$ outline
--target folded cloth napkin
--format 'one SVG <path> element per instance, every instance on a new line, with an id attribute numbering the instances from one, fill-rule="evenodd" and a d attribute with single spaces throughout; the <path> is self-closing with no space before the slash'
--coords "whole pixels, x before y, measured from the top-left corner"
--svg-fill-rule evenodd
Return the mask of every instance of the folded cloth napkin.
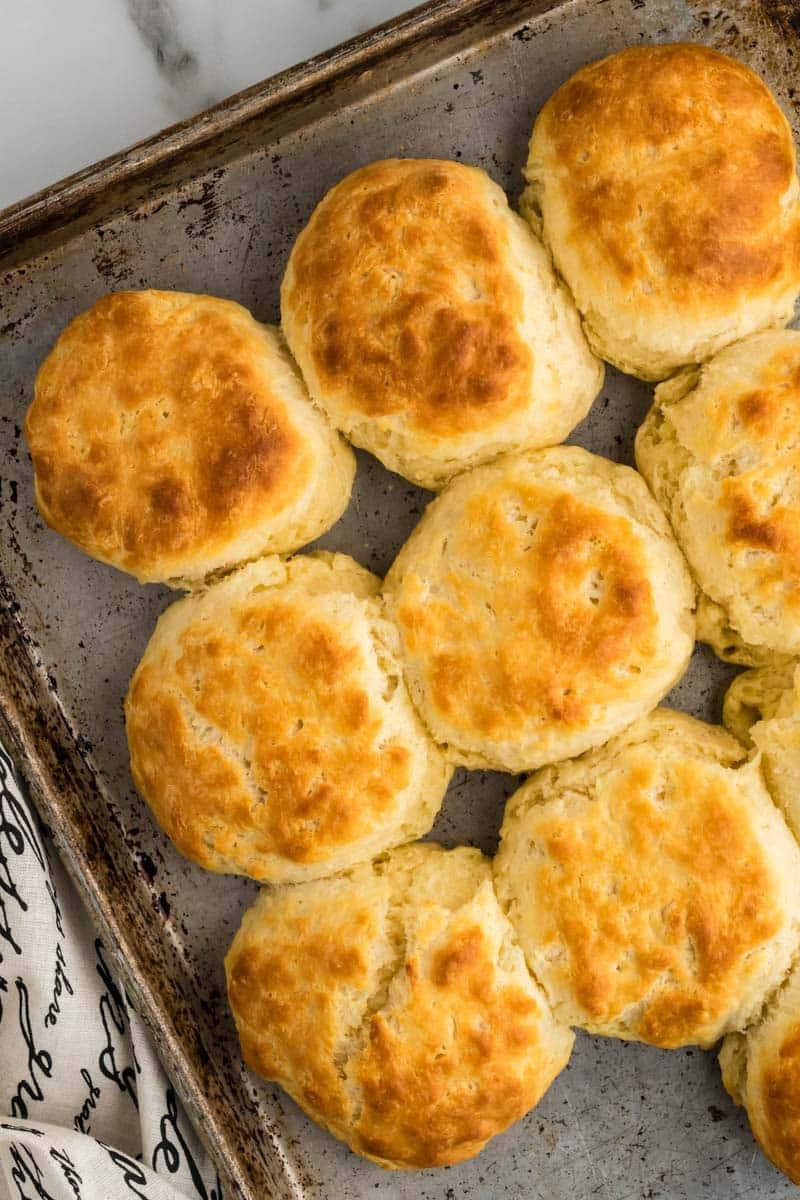
<path id="1" fill-rule="evenodd" d="M 109 958 L 58 859 L 47 832 L 39 822 L 17 782 L 9 756 L 0 745 L 0 1200 L 184 1200 L 223 1200 L 218 1177 L 198 1141 L 155 1054 L 146 1031 L 109 964 Z"/>

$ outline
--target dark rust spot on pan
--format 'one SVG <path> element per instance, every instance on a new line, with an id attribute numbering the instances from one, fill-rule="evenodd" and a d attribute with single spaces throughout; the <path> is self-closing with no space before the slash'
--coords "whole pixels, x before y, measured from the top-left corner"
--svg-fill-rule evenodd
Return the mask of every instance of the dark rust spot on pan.
<path id="1" fill-rule="evenodd" d="M 800 39 L 800 3 L 796 0 L 757 0 L 756 7 L 761 9 L 764 15 L 777 29 L 780 33 L 788 38 Z"/>

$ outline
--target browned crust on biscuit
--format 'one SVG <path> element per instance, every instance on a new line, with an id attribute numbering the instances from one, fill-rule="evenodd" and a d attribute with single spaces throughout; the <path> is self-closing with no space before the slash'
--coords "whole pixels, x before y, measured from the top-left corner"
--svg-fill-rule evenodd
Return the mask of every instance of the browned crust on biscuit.
<path id="1" fill-rule="evenodd" d="M 800 602 L 800 336 L 793 330 L 763 333 L 724 350 L 703 367 L 682 395 L 680 385 L 664 384 L 637 440 L 637 459 L 671 517 L 675 532 L 707 597 L 722 608 L 721 619 L 731 628 L 743 654 L 785 654 L 797 649 Z M 724 652 L 724 631 L 711 634 L 718 652 Z"/>
<path id="2" fill-rule="evenodd" d="M 795 152 L 790 127 L 766 85 L 743 64 L 701 45 L 636 46 L 582 69 L 555 93 L 540 114 L 533 140 L 558 182 L 559 201 L 569 208 L 573 240 L 586 240 L 587 266 L 594 277 L 603 266 L 646 307 L 649 299 L 638 287 L 643 281 L 672 305 L 736 307 L 744 295 L 794 279 L 800 287 L 800 217 L 783 206 L 795 174 Z"/>
<path id="3" fill-rule="evenodd" d="M 727 781 L 707 775 L 692 762 L 673 764 L 668 776 L 671 795 L 691 797 L 678 822 L 672 806 L 659 806 L 651 797 L 658 768 L 644 759 L 633 764 L 616 791 L 613 822 L 609 828 L 605 810 L 587 803 L 579 815 L 573 810 L 569 819 L 543 817 L 537 829 L 551 864 L 542 869 L 540 894 L 556 928 L 560 930 L 572 963 L 577 999 L 594 1021 L 603 1022 L 641 1001 L 666 974 L 667 980 L 636 1022 L 635 1032 L 650 1043 L 666 1046 L 685 1044 L 711 1015 L 725 1010 L 735 996 L 739 970 L 746 954 L 776 934 L 780 926 L 773 881 L 754 840 L 752 828 L 741 805 L 734 805 Z M 617 969 L 631 947 L 635 958 L 624 970 Z M 666 883 L 664 867 L 678 882 L 678 888 Z M 619 898 L 611 888 L 614 881 L 622 881 Z M 608 884 L 607 902 L 597 905 Z M 687 963 L 686 945 L 693 947 Z"/>
<path id="4" fill-rule="evenodd" d="M 104 297 L 67 327 L 38 373 L 35 399 L 26 418 L 26 433 L 35 469 L 38 501 L 47 522 L 90 554 L 138 575 L 164 578 L 159 564 L 175 567 L 212 555 L 249 525 L 265 521 L 293 501 L 310 483 L 315 461 L 265 369 L 264 331 L 240 305 L 210 297 L 152 291 L 117 293 Z"/>
<path id="5" fill-rule="evenodd" d="M 541 723 L 566 730 L 585 726 L 599 708 L 630 692 L 631 672 L 644 671 L 656 648 L 657 615 L 645 552 L 631 522 L 572 495 L 567 488 L 517 484 L 512 488 L 491 488 L 471 497 L 463 517 L 447 536 L 443 570 L 429 590 L 425 562 L 409 569 L 400 586 L 396 613 L 409 654 L 418 659 L 432 709 L 447 719 L 457 719 L 459 728 L 479 738 L 510 738 Z"/>
<path id="6" fill-rule="evenodd" d="M 243 1054 L 248 1065 L 264 1077 L 284 1083 L 307 1109 L 324 1121 L 336 1123 L 344 1118 L 348 1105 L 335 1057 L 339 1029 L 338 1008 L 340 990 L 359 989 L 368 991 L 371 979 L 369 960 L 370 941 L 378 935 L 380 913 L 370 912 L 367 902 L 348 896 L 347 939 L 335 912 L 320 920 L 300 912 L 282 918 L 280 933 L 271 938 L 249 939 L 233 950 L 227 962 L 228 994 L 237 1022 Z"/>
<path id="7" fill-rule="evenodd" d="M 595 1032 L 633 1038 L 666 1048 L 715 1041 L 749 994 L 752 1012 L 776 983 L 797 936 L 792 930 L 795 881 L 782 875 L 795 867 L 795 847 L 775 812 L 772 832 L 765 827 L 766 810 L 772 811 L 759 774 L 747 764 L 747 789 L 735 761 L 736 744 L 722 732 L 659 709 L 631 733 L 584 758 L 539 772 L 511 802 L 497 864 L 500 893 L 519 929 L 529 962 L 561 1016 Z M 707 760 L 693 752 L 692 739 L 708 736 Z M 527 913 L 534 897 L 537 912 Z M 790 850 L 792 859 L 776 860 Z"/>
<path id="8" fill-rule="evenodd" d="M 380 641 L 389 629 L 378 600 L 362 600 L 345 592 L 314 596 L 315 568 L 323 582 L 327 568 L 310 560 L 297 560 L 312 580 L 308 591 L 304 586 L 261 586 L 258 564 L 166 612 L 170 633 L 160 624 L 133 678 L 125 704 L 132 777 L 160 823 L 182 853 L 209 870 L 238 871 L 262 879 L 281 878 L 281 870 L 335 861 L 338 854 L 353 854 L 363 838 L 378 838 L 385 828 L 387 841 L 372 848 L 372 854 L 395 842 L 423 831 L 446 787 L 450 771 L 428 739 L 403 691 L 399 665 Z"/>
<path id="9" fill-rule="evenodd" d="M 383 724 L 367 691 L 358 682 L 360 650 L 338 632 L 292 605 L 266 601 L 239 614 L 235 630 L 187 630 L 166 692 L 162 673 L 146 666 L 135 675 L 128 705 L 128 733 L 134 778 L 180 850 L 199 864 L 212 868 L 218 856 L 229 854 L 245 829 L 257 834 L 251 845 L 253 853 L 275 853 L 299 863 L 321 861 L 337 846 L 367 833 L 409 781 L 409 750 L 399 744 L 382 744 Z M 203 744 L 202 729 L 226 731 L 222 747 Z"/>
<path id="10" fill-rule="evenodd" d="M 306 1109 L 358 1152 L 390 1167 L 422 1168 L 456 1163 L 479 1152 L 487 1140 L 524 1115 L 538 1100 L 568 1059 L 574 1037 L 566 1028 L 555 1024 L 515 945 L 491 887 L 489 862 L 473 850 L 442 851 L 440 847 L 417 843 L 345 875 L 263 894 L 245 919 L 226 960 L 229 996 L 247 1061 L 259 1073 L 282 1084 Z"/>
<path id="11" fill-rule="evenodd" d="M 781 1044 L 776 1057 L 765 1067 L 760 1083 L 763 1113 L 759 1120 L 758 1138 L 770 1160 L 796 1184 L 800 1184 L 800 1029 L 796 1025 L 787 1034 Z"/>
<path id="12" fill-rule="evenodd" d="M 533 352 L 519 330 L 523 302 L 520 283 L 514 278 L 506 228 L 487 200 L 479 172 L 456 163 L 411 159 L 376 162 L 348 176 L 324 198 L 295 245 L 281 303 L 304 333 L 322 394 L 346 391 L 347 408 L 373 418 L 403 412 L 408 428 L 445 436 L 477 430 L 530 404 Z"/>
<path id="13" fill-rule="evenodd" d="M 363 1091 L 364 1105 L 357 1131 L 363 1149 L 376 1157 L 398 1159 L 410 1167 L 442 1166 L 475 1155 L 489 1138 L 526 1114 L 542 1092 L 537 1053 L 541 1041 L 537 1022 L 542 1010 L 533 997 L 518 987 L 497 985 L 494 952 L 480 927 L 467 924 L 456 929 L 436 949 L 426 965 L 412 955 L 405 964 L 409 992 L 401 1009 L 372 1016 L 367 1044 L 351 1071 Z M 453 1037 L 446 1027 L 453 1020 L 459 1032 Z"/>
<path id="14" fill-rule="evenodd" d="M 800 338 L 788 345 L 780 347 L 767 361 L 760 364 L 754 379 L 756 386 L 740 395 L 734 385 L 720 395 L 711 413 L 709 449 L 721 458 L 726 453 L 736 462 L 737 450 L 745 462 L 751 457 L 753 466 L 735 467 L 721 483 L 720 500 L 728 521 L 723 544 L 739 556 L 749 549 L 769 552 L 759 556 L 757 589 L 762 595 L 778 591 L 786 608 L 800 611 L 800 588 L 786 586 L 800 578 L 800 514 L 792 480 L 800 468 L 797 431 L 800 420 Z"/>

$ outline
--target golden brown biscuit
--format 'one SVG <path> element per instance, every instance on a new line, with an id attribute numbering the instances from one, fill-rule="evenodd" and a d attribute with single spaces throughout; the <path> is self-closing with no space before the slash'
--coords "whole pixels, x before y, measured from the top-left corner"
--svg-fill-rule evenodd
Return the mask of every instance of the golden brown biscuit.
<path id="1" fill-rule="evenodd" d="M 429 831 L 452 772 L 418 720 L 407 694 L 398 657 L 397 632 L 384 615 L 377 579 L 346 556 L 320 554 L 287 561 L 266 558 L 171 606 L 163 614 L 132 680 L 125 706 L 133 781 L 180 852 L 210 870 L 245 874 L 261 880 L 297 880 L 335 872 Z"/>
<path id="2" fill-rule="evenodd" d="M 475 849 L 444 850 L 432 844 L 417 844 L 336 877 L 262 892 L 244 919 L 226 960 L 229 998 L 248 1066 L 279 1084 L 316 1120 L 356 1151 L 385 1167 L 422 1168 L 458 1162 L 479 1152 L 486 1142 L 533 1107 L 569 1058 L 574 1038 L 570 1030 L 555 1023 L 540 990 L 532 979 L 492 889 L 490 863 Z"/>
<path id="3" fill-rule="evenodd" d="M 134 574 L 141 582 L 162 581 L 182 587 L 266 553 L 291 551 L 319 536 L 337 520 L 348 504 L 355 468 L 354 456 L 311 403 L 277 329 L 258 324 L 243 307 L 231 301 L 176 292 L 146 291 L 109 294 L 70 323 L 41 367 L 25 426 L 35 471 L 37 503 L 46 522 L 93 557 Z"/>
<path id="4" fill-rule="evenodd" d="M 698 637 L 709 642 L 722 658 L 753 665 L 800 653 L 800 448 L 797 432 L 800 422 L 800 332 L 786 330 L 760 334 L 727 348 L 699 369 L 688 369 L 656 388 L 655 402 L 636 438 L 636 462 L 669 518 L 703 595 L 698 611 Z"/>
<path id="5" fill-rule="evenodd" d="M 720 1058 L 724 1086 L 736 1103 L 746 1108 L 752 1131 L 766 1156 L 796 1184 L 800 1184 L 800 966 L 795 965 L 788 978 L 774 996 L 756 1024 L 746 1032 L 729 1035 L 723 1043 Z"/>
<path id="6" fill-rule="evenodd" d="M 745 1027 L 786 972 L 800 941 L 800 850 L 767 793 L 758 765 L 727 732 L 668 709 L 659 709 L 601 749 L 536 773 L 508 802 L 495 869 L 496 891 L 518 934 L 531 971 L 544 988 L 558 1018 L 593 1032 L 669 1047 L 691 1044 L 710 1045 L 724 1033 Z"/>
<path id="7" fill-rule="evenodd" d="M 501 189 L 482 170 L 449 161 L 396 159 L 371 164 L 348 176 L 323 199 L 294 246 L 281 291 L 282 327 L 312 395 L 349 440 L 375 454 L 387 466 L 426 488 L 440 488 L 453 474 L 497 456 L 503 450 L 560 443 L 587 412 L 602 383 L 603 368 L 588 350 L 574 306 L 553 272 L 546 251 L 510 207 Z"/>
<path id="8" fill-rule="evenodd" d="M 489 766 L 517 772 L 569 757 L 603 742 L 652 708 L 682 675 L 694 646 L 693 588 L 666 521 L 637 473 L 572 446 L 508 456 L 456 479 L 428 509 L 387 576 L 385 590 L 389 610 L 400 628 L 409 689 L 429 730 L 454 760 L 469 766 Z"/>
<path id="9" fill-rule="evenodd" d="M 794 145 L 789 125 L 766 85 L 745 65 L 703 45 L 638 45 L 581 69 L 551 97 L 536 120 L 530 145 L 522 209 L 549 248 L 580 309 L 590 343 L 599 355 L 626 371 L 646 379 L 662 379 L 681 366 L 706 359 L 723 346 L 758 330 L 789 322 L 800 285 L 800 215 Z"/>
<path id="10" fill-rule="evenodd" d="M 724 724 L 746 747 L 755 749 L 759 757 L 768 789 L 796 836 L 800 841 L 800 665 L 794 660 L 783 664 L 744 672 L 733 681 L 725 697 L 723 715 Z"/>

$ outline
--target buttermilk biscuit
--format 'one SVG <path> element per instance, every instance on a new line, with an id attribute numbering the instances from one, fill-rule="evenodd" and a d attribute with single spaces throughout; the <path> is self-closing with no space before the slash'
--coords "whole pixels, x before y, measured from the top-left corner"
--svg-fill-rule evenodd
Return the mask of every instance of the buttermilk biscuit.
<path id="1" fill-rule="evenodd" d="M 687 570 L 662 514 L 637 473 L 572 446 L 508 456 L 457 479 L 431 504 L 387 576 L 385 590 L 389 610 L 399 626 L 410 693 L 434 738 L 447 746 L 452 759 L 468 766 L 487 766 L 517 772 L 569 757 L 603 742 L 655 706 L 683 673 L 694 645 L 693 590 Z"/>
<path id="2" fill-rule="evenodd" d="M 636 438 L 636 462 L 668 517 L 703 594 L 698 607 L 698 637 L 710 643 L 722 658 L 747 664 L 762 664 L 781 656 L 800 654 L 800 445 L 797 434 L 800 424 L 800 333 L 789 330 L 760 334 L 723 351 L 700 369 L 688 369 L 656 388 L 655 403 Z"/>
<path id="3" fill-rule="evenodd" d="M 536 773 L 508 802 L 495 869 L 496 891 L 518 934 L 531 971 L 544 988 L 559 1020 L 594 1032 L 669 1047 L 695 1043 L 707 1047 L 726 1032 L 744 1028 L 785 973 L 800 940 L 800 850 L 767 793 L 758 765 L 727 732 L 667 709 L 659 709 L 601 749 Z"/>
<path id="4" fill-rule="evenodd" d="M 796 964 L 781 989 L 775 994 L 758 1022 L 744 1034 L 732 1034 L 723 1041 L 720 1058 L 724 1086 L 736 1103 L 745 1107 L 753 1133 L 766 1156 L 796 1184 L 800 1184 L 800 968 Z"/>
<path id="5" fill-rule="evenodd" d="M 528 975 L 522 954 L 493 892 L 489 862 L 474 848 L 445 851 L 433 844 L 417 844 L 333 878 L 264 891 L 246 915 L 226 960 L 228 991 L 245 1058 L 251 1069 L 278 1083 L 316 1120 L 358 1153 L 388 1168 L 423 1168 L 455 1163 L 478 1153 L 488 1140 L 532 1109 L 569 1058 L 574 1039 L 570 1030 L 555 1023 L 540 989 Z"/>
<path id="6" fill-rule="evenodd" d="M 441 803 L 452 771 L 424 730 L 408 698 L 398 658 L 397 632 L 384 615 L 377 579 L 344 555 L 321 555 L 290 559 L 265 558 L 166 609 L 132 679 L 125 706 L 132 775 L 137 787 L 179 850 L 208 870 L 246 874 L 261 880 L 298 880 L 338 871 L 428 831 Z"/>
<path id="7" fill-rule="evenodd" d="M 796 836 L 800 841 L 800 667 L 795 660 L 787 663 L 744 672 L 734 680 L 725 697 L 723 719 L 726 726 L 744 745 L 758 752 L 768 789 Z"/>
<path id="8" fill-rule="evenodd" d="M 800 215 L 794 144 L 788 123 L 766 85 L 744 65 L 702 45 L 636 46 L 581 69 L 548 100 L 535 123 L 530 146 L 522 211 L 542 235 L 584 318 L 584 328 L 595 351 L 623 370 L 647 379 L 663 379 L 680 366 L 704 360 L 728 343 L 765 328 L 789 322 L 800 285 Z"/>
<path id="9" fill-rule="evenodd" d="M 386 466 L 425 487 L 439 489 L 453 474 L 497 456 L 502 450 L 559 443 L 585 415 L 602 384 L 603 367 L 589 352 L 572 302 L 554 274 L 547 253 L 522 220 L 510 210 L 504 193 L 482 170 L 451 162 L 431 160 L 390 160 L 369 165 L 348 176 L 323 199 L 294 246 L 282 286 L 281 305 L 283 329 L 311 393 L 333 422 L 351 441 L 375 454 Z"/>
<path id="10" fill-rule="evenodd" d="M 266 553 L 291 551 L 319 536 L 337 520 L 348 504 L 355 468 L 354 455 L 312 405 L 278 330 L 258 324 L 243 307 L 230 301 L 175 292 L 145 291 L 109 294 L 68 325 L 38 373 L 34 401 L 27 414 L 26 434 L 34 466 L 37 502 L 46 522 L 94 558 L 134 574 L 141 582 L 161 581 L 187 587 L 210 575 Z"/>

